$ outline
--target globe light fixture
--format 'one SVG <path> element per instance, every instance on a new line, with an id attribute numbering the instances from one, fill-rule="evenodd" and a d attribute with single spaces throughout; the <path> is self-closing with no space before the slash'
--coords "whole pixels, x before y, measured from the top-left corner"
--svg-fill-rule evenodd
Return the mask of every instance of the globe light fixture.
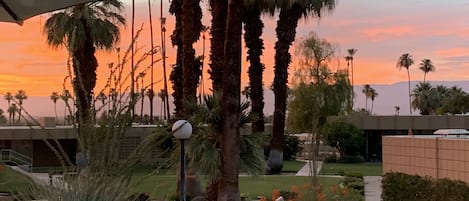
<path id="1" fill-rule="evenodd" d="M 180 140 L 180 200 L 182 201 L 186 201 L 185 197 L 185 157 L 184 144 L 184 140 L 189 138 L 191 136 L 192 132 L 192 127 L 190 123 L 186 120 L 178 120 L 173 124 L 172 129 L 173 135 L 176 139 Z"/>

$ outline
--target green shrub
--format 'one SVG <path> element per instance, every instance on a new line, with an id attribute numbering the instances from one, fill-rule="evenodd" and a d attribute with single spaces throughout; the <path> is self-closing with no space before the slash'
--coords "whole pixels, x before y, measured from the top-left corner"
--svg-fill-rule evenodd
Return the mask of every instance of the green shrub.
<path id="1" fill-rule="evenodd" d="M 291 135 L 286 135 L 285 138 L 285 145 L 283 153 L 283 159 L 286 160 L 291 160 L 296 158 L 297 153 L 301 151 L 300 142 L 298 138 L 298 137 Z"/>
<path id="2" fill-rule="evenodd" d="M 363 156 L 359 155 L 343 155 L 345 156 L 341 156 L 337 161 L 337 163 L 360 163 L 365 162 L 365 160 Z"/>
<path id="3" fill-rule="evenodd" d="M 427 177 L 423 177 L 415 175 L 409 175 L 402 173 L 396 173 L 387 173 L 383 176 L 382 185 L 382 197 L 383 201 L 432 201 L 431 196 L 435 190 L 432 184 L 432 180 Z"/>
<path id="4" fill-rule="evenodd" d="M 365 189 L 364 190 L 365 185 L 363 177 L 364 176 L 360 173 L 345 173 L 344 178 L 344 185 L 349 189 L 353 190 L 362 195 L 364 195 Z"/>
<path id="5" fill-rule="evenodd" d="M 359 172 L 345 172 L 343 176 L 357 178 L 363 179 L 363 174 Z"/>
<path id="6" fill-rule="evenodd" d="M 432 200 L 443 200 L 460 201 L 464 201 L 469 200 L 469 188 L 466 184 L 466 183 L 459 181 L 454 181 L 447 179 L 438 179 L 433 182 Z"/>

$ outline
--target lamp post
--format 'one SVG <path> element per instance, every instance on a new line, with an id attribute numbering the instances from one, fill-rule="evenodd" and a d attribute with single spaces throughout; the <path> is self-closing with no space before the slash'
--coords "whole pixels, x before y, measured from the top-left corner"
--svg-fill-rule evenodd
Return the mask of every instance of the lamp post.
<path id="1" fill-rule="evenodd" d="M 185 201 L 185 159 L 184 144 L 184 140 L 190 137 L 192 133 L 192 127 L 190 123 L 186 120 L 178 120 L 173 124 L 172 129 L 173 135 L 176 139 L 180 140 L 180 199 L 181 201 Z"/>

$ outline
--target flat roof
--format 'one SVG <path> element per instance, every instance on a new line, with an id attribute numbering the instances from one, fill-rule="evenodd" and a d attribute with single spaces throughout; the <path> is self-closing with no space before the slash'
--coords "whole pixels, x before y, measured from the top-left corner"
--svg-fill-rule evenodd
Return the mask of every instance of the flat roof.
<path id="1" fill-rule="evenodd" d="M 382 137 L 400 138 L 416 138 L 433 139 L 439 138 L 448 139 L 460 139 L 469 140 L 469 135 L 438 135 L 432 134 L 430 135 L 400 135 L 384 136 Z"/>

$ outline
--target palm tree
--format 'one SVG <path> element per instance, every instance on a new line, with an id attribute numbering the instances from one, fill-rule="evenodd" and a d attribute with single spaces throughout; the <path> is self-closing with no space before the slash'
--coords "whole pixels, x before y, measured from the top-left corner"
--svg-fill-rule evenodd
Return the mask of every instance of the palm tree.
<path id="1" fill-rule="evenodd" d="M 9 118 L 10 126 L 12 126 L 14 122 L 16 112 L 18 111 L 18 107 L 17 107 L 16 103 L 12 103 L 14 104 L 11 104 L 8 108 L 7 112 L 9 113 Z"/>
<path id="2" fill-rule="evenodd" d="M 68 100 L 72 97 L 71 94 L 68 89 L 64 89 L 61 95 L 60 96 L 60 97 L 64 102 L 65 107 L 64 112 L 64 125 L 66 124 L 67 112 L 68 109 L 69 111 L 72 116 L 70 108 L 69 110 L 69 105 Z"/>
<path id="3" fill-rule="evenodd" d="M 143 117 L 143 113 L 144 99 L 145 93 L 144 80 L 145 74 L 146 76 L 145 72 L 140 72 L 138 76 L 137 77 L 137 91 L 138 89 L 138 79 L 142 80 L 141 81 L 141 88 L 139 94 L 141 96 L 139 96 L 141 100 L 141 104 L 140 119 L 141 122 L 139 123 L 142 123 Z"/>
<path id="4" fill-rule="evenodd" d="M 150 42 L 151 50 L 155 49 L 154 48 L 153 28 L 152 18 L 151 1 L 152 0 L 148 0 L 149 17 L 150 35 Z M 153 92 L 154 90 L 154 52 L 152 51 L 151 57 L 150 76 L 150 89 L 147 91 Z M 148 96 L 150 104 L 150 122 L 153 122 L 153 96 Z M 166 71 L 163 72 L 166 73 Z"/>
<path id="5" fill-rule="evenodd" d="M 426 80 L 426 75 L 428 72 L 432 72 L 435 71 L 435 67 L 430 59 L 423 59 L 419 65 L 419 69 L 423 71 L 424 73 L 424 77 L 423 81 L 425 84 Z"/>
<path id="6" fill-rule="evenodd" d="M 395 112 L 398 117 L 399 115 L 400 107 L 398 106 L 393 107 L 395 108 Z"/>
<path id="7" fill-rule="evenodd" d="M 225 40 L 227 11 L 227 7 L 228 1 L 226 0 L 209 0 L 210 5 L 210 9 L 212 17 L 210 35 L 211 35 L 210 42 L 210 62 L 211 60 L 209 72 L 212 83 L 212 88 L 215 93 L 220 93 L 222 89 L 223 77 L 223 73 L 225 57 L 224 53 L 225 43 L 224 45 Z"/>
<path id="8" fill-rule="evenodd" d="M 104 112 L 105 114 L 106 112 L 105 103 L 107 99 L 107 98 L 106 94 L 102 91 L 96 96 L 96 100 L 100 101 L 101 103 L 101 108 Z"/>
<path id="9" fill-rule="evenodd" d="M 369 94 L 370 94 L 369 96 L 371 100 L 371 105 L 372 103 L 370 113 L 371 115 L 373 111 L 374 102 L 375 98 L 379 95 L 378 94 L 375 89 L 371 88 Z"/>
<path id="10" fill-rule="evenodd" d="M 415 109 L 419 109 L 421 115 L 427 115 L 431 114 L 436 108 L 435 105 L 437 105 L 435 101 L 436 99 L 435 95 L 433 92 L 434 90 L 432 86 L 428 83 L 421 82 L 413 89 L 412 94 L 413 99 L 412 103 L 412 107 L 415 111 Z"/>
<path id="11" fill-rule="evenodd" d="M 249 60 L 250 64 L 248 71 L 249 77 L 249 83 L 251 106 L 251 113 L 256 116 L 252 123 L 252 133 L 259 133 L 264 132 L 264 115 L 263 111 L 264 107 L 264 102 L 263 77 L 264 65 L 261 61 L 261 57 L 263 53 L 264 45 L 263 40 L 261 36 L 263 31 L 264 26 L 261 17 L 262 1 L 254 1 L 254 2 L 245 4 L 244 7 L 243 19 L 245 32 L 244 35 L 244 40 L 248 49 L 247 54 L 248 54 L 247 59 Z"/>
<path id="12" fill-rule="evenodd" d="M 161 100 L 161 108 L 160 113 L 163 113 L 163 115 L 160 114 L 161 117 L 162 115 L 162 119 L 169 119 L 169 113 L 168 115 L 164 109 L 165 103 L 164 105 L 166 98 L 167 94 L 166 94 L 164 89 L 161 89 L 159 93 L 157 95 Z"/>
<path id="13" fill-rule="evenodd" d="M 352 88 L 354 84 L 354 72 L 353 74 L 354 70 L 353 63 L 355 53 L 357 52 L 357 49 L 353 48 L 349 49 L 347 49 L 348 54 L 349 54 L 348 56 L 350 60 L 351 68 L 351 74 Z"/>
<path id="14" fill-rule="evenodd" d="M 199 82 L 199 77 L 201 72 L 200 67 L 200 62 L 195 57 L 195 52 L 193 45 L 199 38 L 204 27 L 201 22 L 202 16 L 202 11 L 200 5 L 200 0 L 177 0 L 171 2 L 170 12 L 175 15 L 176 19 L 175 29 L 172 36 L 172 44 L 177 46 L 176 65 L 173 66 L 173 71 L 171 72 L 170 79 L 173 83 L 173 97 L 174 99 L 176 116 L 183 117 L 181 116 L 190 115 L 191 111 L 185 111 L 183 101 L 193 102 L 197 101 L 197 86 Z"/>
<path id="15" fill-rule="evenodd" d="M 150 103 L 153 101 L 154 97 L 154 93 L 153 89 L 149 88 L 151 89 L 147 89 L 145 93 L 145 96 L 147 96 L 149 100 Z M 149 105 L 151 106 L 150 109 L 151 110 L 150 113 L 150 124 L 153 124 L 154 120 L 153 122 L 153 108 L 152 104 Z"/>
<path id="16" fill-rule="evenodd" d="M 176 59 L 176 64 L 172 65 L 172 70 L 170 74 L 170 79 L 173 84 L 172 86 L 173 90 L 172 97 L 173 95 L 173 101 L 175 108 L 174 110 L 176 118 L 182 117 L 183 109 L 183 82 L 184 80 L 182 76 L 183 73 L 182 62 L 183 53 L 182 48 L 182 12 L 182 0 L 173 0 L 170 5 L 169 12 L 175 16 L 175 28 L 171 36 L 171 42 L 173 46 L 177 46 Z M 165 100 L 161 103 L 169 104 Z M 166 110 L 163 116 L 166 117 Z"/>
<path id="17" fill-rule="evenodd" d="M 270 142 L 271 149 L 268 163 L 271 173 L 277 173 L 281 170 L 283 163 L 284 132 L 285 126 L 286 103 L 287 93 L 288 69 L 291 60 L 291 56 L 289 52 L 289 48 L 295 39 L 297 25 L 300 18 L 308 15 L 320 17 L 324 8 L 331 12 L 335 7 L 336 0 L 310 0 L 308 1 L 300 1 L 296 2 L 284 1 L 277 1 L 276 7 L 280 8 L 279 21 L 278 19 L 276 31 L 277 39 L 275 45 L 274 88 L 275 101 L 274 106 L 274 111 L 273 130 L 271 144 Z"/>
<path id="18" fill-rule="evenodd" d="M 369 93 L 370 95 L 370 90 L 371 88 L 369 84 L 365 84 L 362 90 L 362 92 L 365 96 L 366 100 L 365 98 L 365 110 L 368 111 L 367 105 L 368 101 L 369 97 L 370 99 Z"/>
<path id="19" fill-rule="evenodd" d="M 410 79 L 410 74 L 409 67 L 414 64 L 413 56 L 408 53 L 405 53 L 400 56 L 398 61 L 397 63 L 397 67 L 399 70 L 403 68 L 406 68 L 408 76 L 408 82 L 409 100 L 409 110 L 411 115 L 412 115 L 411 100 L 411 96 Z"/>
<path id="20" fill-rule="evenodd" d="M 351 56 L 345 56 L 344 59 L 346 60 L 347 64 L 347 76 L 350 76 L 350 62 L 352 58 Z"/>
<path id="21" fill-rule="evenodd" d="M 14 95 L 16 96 L 14 96 L 18 103 L 18 123 L 20 122 L 23 105 L 23 101 L 27 99 L 28 98 L 24 90 L 18 90 L 18 92 Z"/>
<path id="22" fill-rule="evenodd" d="M 58 120 L 57 109 L 56 104 L 58 99 L 60 99 L 60 97 L 57 91 L 56 93 L 55 91 L 50 95 L 50 99 L 53 101 L 54 105 L 54 110 L 56 118 L 56 124 L 58 124 Z"/>
<path id="23" fill-rule="evenodd" d="M 224 65 L 224 72 L 230 73 L 223 73 L 221 110 L 222 122 L 221 127 L 222 135 L 220 139 L 221 149 L 221 172 L 218 193 L 218 197 L 227 200 L 239 200 L 239 189 L 238 180 L 240 160 L 240 137 L 239 126 L 240 114 L 241 68 L 241 58 L 242 44 L 241 46 L 242 23 L 241 14 L 242 16 L 243 1 L 228 1 L 226 21 L 226 36 L 224 42 L 225 46 L 224 49 L 225 60 Z"/>
<path id="24" fill-rule="evenodd" d="M 125 25 L 125 18 L 119 14 L 123 8 L 123 4 L 117 0 L 107 0 L 98 3 L 94 2 L 78 5 L 53 14 L 46 22 L 44 26 L 44 32 L 47 37 L 47 42 L 50 46 L 55 47 L 63 46 L 67 48 L 72 58 L 74 78 L 73 79 L 73 87 L 77 100 L 79 122 L 81 123 L 90 121 L 90 112 L 92 97 L 92 93 L 96 83 L 96 71 L 98 64 L 95 55 L 96 48 L 101 49 L 112 50 L 115 43 L 119 40 L 120 34 L 118 25 Z"/>
<path id="25" fill-rule="evenodd" d="M 200 5 L 200 0 L 184 0 L 182 3 L 182 10 L 184 11 L 182 14 L 182 57 L 183 79 L 183 97 L 185 101 L 192 102 L 197 102 L 197 87 L 199 82 L 199 78 L 201 73 L 200 68 L 200 61 L 196 60 L 195 55 L 195 51 L 193 45 L 199 38 L 202 31 L 204 27 L 201 21 L 202 17 L 202 11 Z M 190 115 L 191 111 L 184 109 L 184 115 Z"/>
<path id="26" fill-rule="evenodd" d="M 12 92 L 6 92 L 5 96 L 4 94 L 4 99 L 7 100 L 8 104 L 8 108 L 9 106 L 10 108 L 11 102 L 14 98 Z"/>

